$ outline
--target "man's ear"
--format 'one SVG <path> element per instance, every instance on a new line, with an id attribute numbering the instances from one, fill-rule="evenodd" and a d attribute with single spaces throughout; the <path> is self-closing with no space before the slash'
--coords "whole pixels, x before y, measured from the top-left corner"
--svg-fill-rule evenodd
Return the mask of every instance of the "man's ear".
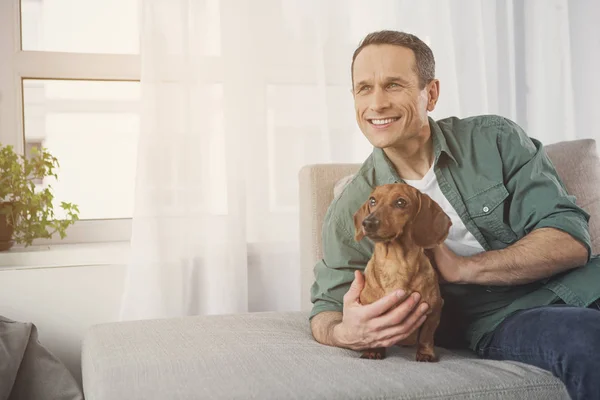
<path id="1" fill-rule="evenodd" d="M 435 79 L 432 81 L 427 85 L 428 89 L 428 96 L 427 111 L 431 112 L 434 111 L 436 105 L 439 98 L 439 93 L 440 89 L 439 80 Z"/>
<path id="2" fill-rule="evenodd" d="M 355 212 L 354 217 L 355 233 L 355 239 L 358 243 L 364 237 L 364 233 L 362 227 L 362 223 L 363 221 L 369 213 L 369 199 Z"/>
<path id="3" fill-rule="evenodd" d="M 448 235 L 450 227 L 452 224 L 450 219 L 437 203 L 426 194 L 418 192 L 419 204 L 419 209 L 412 223 L 412 237 L 417 245 L 426 249 L 432 248 L 444 242 Z"/>

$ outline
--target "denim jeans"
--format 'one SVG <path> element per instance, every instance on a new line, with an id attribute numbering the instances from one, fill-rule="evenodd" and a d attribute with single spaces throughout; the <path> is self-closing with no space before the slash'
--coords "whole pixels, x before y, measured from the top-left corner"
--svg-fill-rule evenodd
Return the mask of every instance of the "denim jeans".
<path id="1" fill-rule="evenodd" d="M 483 341 L 483 345 L 478 348 L 478 354 L 481 358 L 497 360 L 510 360 L 530 364 L 549 371 L 563 381 L 572 399 L 600 400 L 600 300 L 585 308 L 568 306 L 563 303 L 529 309 L 517 312 L 508 317 Z"/>

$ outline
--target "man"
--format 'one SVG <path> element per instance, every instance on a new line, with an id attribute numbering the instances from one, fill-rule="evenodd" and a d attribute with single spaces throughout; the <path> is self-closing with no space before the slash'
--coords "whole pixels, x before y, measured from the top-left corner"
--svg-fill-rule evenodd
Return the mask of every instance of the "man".
<path id="1" fill-rule="evenodd" d="M 470 348 L 483 358 L 521 361 L 549 370 L 563 381 L 573 398 L 587 399 L 600 398 L 600 358 L 596 354 L 600 346 L 600 313 L 596 302 L 600 297 L 600 259 L 592 257 L 588 227 L 589 215 L 575 204 L 575 199 L 567 193 L 540 142 L 531 138 L 514 122 L 498 116 L 480 116 L 462 119 L 452 118 L 435 121 L 428 116 L 438 101 L 440 86 L 435 76 L 434 57 L 429 47 L 415 36 L 396 31 L 382 31 L 368 35 L 353 54 L 352 81 L 357 123 L 375 149 L 357 174 L 330 206 L 323 227 L 324 258 L 315 266 L 315 281 L 311 290 L 312 301 L 311 326 L 314 337 L 319 343 L 357 350 L 394 345 L 420 327 L 426 317 L 426 303 L 417 309 L 419 293 L 392 293 L 374 304 L 362 306 L 358 299 L 365 280 L 362 273 L 374 248 L 368 239 L 354 241 L 352 216 L 376 185 L 398 182 L 411 184 L 431 196 L 452 219 L 453 225 L 445 243 L 432 251 L 431 256 L 440 274 L 445 305 L 435 344 L 442 346 Z"/>

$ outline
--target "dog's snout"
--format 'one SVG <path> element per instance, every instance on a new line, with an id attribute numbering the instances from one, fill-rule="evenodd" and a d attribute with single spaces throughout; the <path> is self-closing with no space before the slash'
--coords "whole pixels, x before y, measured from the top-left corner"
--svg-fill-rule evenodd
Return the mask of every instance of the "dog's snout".
<path id="1" fill-rule="evenodd" d="M 373 232 L 377 230 L 381 222 L 377 219 L 372 217 L 367 217 L 367 218 L 363 220 L 362 224 L 366 232 Z"/>

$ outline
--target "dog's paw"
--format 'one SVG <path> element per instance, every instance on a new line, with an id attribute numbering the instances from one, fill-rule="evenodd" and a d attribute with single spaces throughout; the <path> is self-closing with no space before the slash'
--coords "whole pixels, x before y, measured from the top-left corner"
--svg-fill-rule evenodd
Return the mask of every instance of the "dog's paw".
<path id="1" fill-rule="evenodd" d="M 436 362 L 439 360 L 438 359 L 434 353 L 427 353 L 417 352 L 416 355 L 416 361 L 419 362 Z"/>
<path id="2" fill-rule="evenodd" d="M 374 359 L 381 360 L 385 358 L 385 349 L 371 349 L 364 351 L 360 358 L 365 359 Z"/>

